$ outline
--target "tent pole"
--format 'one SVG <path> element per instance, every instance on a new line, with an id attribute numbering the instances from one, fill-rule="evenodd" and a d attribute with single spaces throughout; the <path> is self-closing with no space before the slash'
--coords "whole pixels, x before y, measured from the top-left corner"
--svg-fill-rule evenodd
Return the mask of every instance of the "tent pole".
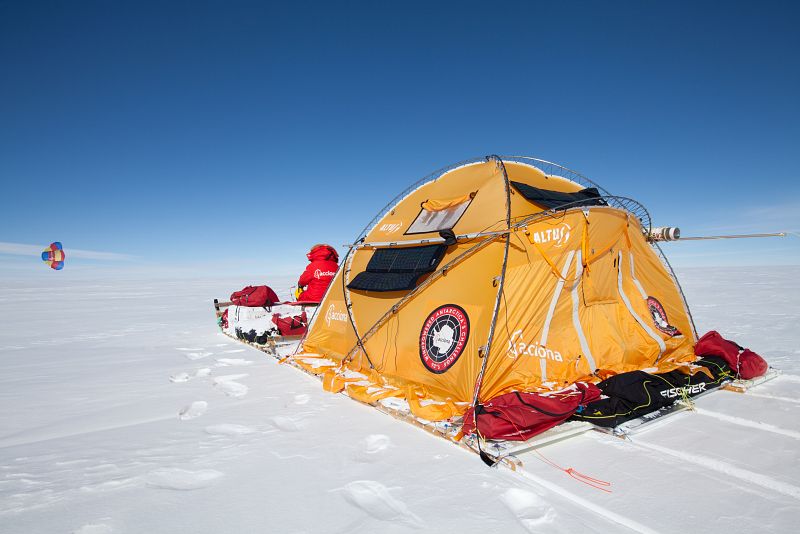
<path id="1" fill-rule="evenodd" d="M 350 298 L 349 291 L 347 287 L 349 275 L 353 254 L 356 249 L 351 248 L 348 252 L 342 265 L 343 272 L 341 277 L 343 294 L 345 299 L 345 306 L 349 321 L 357 339 L 357 347 L 361 349 L 366 358 L 371 369 L 374 369 L 375 367 L 366 350 L 363 343 L 362 337 L 359 333 L 352 314 L 352 304 Z M 355 350 L 353 350 L 344 361 L 348 361 Z"/>
<path id="2" fill-rule="evenodd" d="M 476 380 L 472 404 L 473 414 L 477 413 L 476 407 L 479 401 L 479 397 L 483 379 L 487 365 L 493 339 L 502 295 L 503 295 L 504 284 L 507 267 L 508 255 L 511 237 L 511 202 L 510 181 L 508 177 L 506 169 L 501 159 L 495 155 L 486 157 L 487 161 L 495 161 L 497 168 L 501 171 L 503 176 L 506 195 L 506 218 L 507 230 L 504 249 L 503 263 L 499 277 L 498 288 L 491 320 L 487 343 L 479 349 L 479 355 L 482 350 L 482 365 Z M 477 432 L 477 420 L 473 421 Z"/>

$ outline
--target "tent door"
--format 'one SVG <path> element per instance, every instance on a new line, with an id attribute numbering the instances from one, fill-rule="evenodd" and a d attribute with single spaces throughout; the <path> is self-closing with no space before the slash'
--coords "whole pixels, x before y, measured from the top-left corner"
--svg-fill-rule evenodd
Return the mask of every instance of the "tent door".
<path id="1" fill-rule="evenodd" d="M 603 304 L 617 303 L 619 295 L 617 288 L 617 281 L 619 266 L 618 256 L 614 250 L 613 248 L 592 262 L 588 269 L 584 271 L 582 278 L 582 289 L 584 305 L 589 306 Z"/>

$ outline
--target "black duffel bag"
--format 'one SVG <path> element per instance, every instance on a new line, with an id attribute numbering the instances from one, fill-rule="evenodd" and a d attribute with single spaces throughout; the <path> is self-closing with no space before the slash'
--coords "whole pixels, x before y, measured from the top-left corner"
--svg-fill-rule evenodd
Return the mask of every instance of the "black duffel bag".
<path id="1" fill-rule="evenodd" d="M 717 387 L 731 376 L 729 367 L 719 358 L 710 357 L 696 362 L 711 371 L 713 378 L 700 370 L 693 375 L 685 374 L 677 370 L 665 373 L 651 374 L 639 370 L 615 375 L 597 384 L 606 397 L 589 404 L 581 411 L 573 415 L 572 419 L 586 421 L 605 427 L 614 427 L 629 420 L 637 418 L 672 404 L 677 400 L 698 395 L 713 388 Z"/>

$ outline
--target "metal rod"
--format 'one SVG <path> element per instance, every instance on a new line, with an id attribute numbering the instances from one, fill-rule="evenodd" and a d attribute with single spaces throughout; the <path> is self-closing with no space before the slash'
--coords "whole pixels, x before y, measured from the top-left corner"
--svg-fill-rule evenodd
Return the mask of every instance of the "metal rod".
<path id="1" fill-rule="evenodd" d="M 401 246 L 444 243 L 446 239 L 439 237 L 431 237 L 422 239 L 391 242 L 370 242 L 353 245 L 344 245 L 351 248 L 367 249 L 370 248 L 389 248 Z M 457 241 L 471 240 L 479 238 L 503 235 L 509 232 L 507 229 L 493 232 L 478 232 L 466 234 L 460 234 L 456 236 Z"/>
<path id="2" fill-rule="evenodd" d="M 584 208 L 583 201 L 577 201 L 572 203 L 522 217 L 509 226 L 510 230 L 517 231 L 541 219 L 560 216 L 569 211 Z M 413 245 L 444 243 L 444 239 L 439 237 L 426 238 L 402 241 L 382 242 L 358 242 L 344 246 L 353 249 L 386 248 L 390 248 Z M 458 242 L 469 241 L 480 238 L 502 236 L 508 233 L 508 228 L 495 231 L 484 231 L 455 235 Z M 646 209 L 636 201 L 627 197 L 605 196 L 604 199 L 637 204 L 642 214 L 646 216 L 647 224 L 640 219 L 640 224 L 649 228 L 650 222 L 650 216 Z M 590 206 L 594 209 L 601 208 L 621 209 L 636 216 L 638 215 L 631 210 L 620 206 L 610 205 L 608 206 Z"/>
<path id="3" fill-rule="evenodd" d="M 710 236 L 688 237 L 681 237 L 675 241 L 700 240 L 730 239 L 747 238 L 776 237 L 784 237 L 788 234 L 784 232 L 779 232 L 777 233 L 768 233 L 752 234 L 732 235 Z"/>
<path id="4" fill-rule="evenodd" d="M 506 218 L 507 234 L 505 238 L 503 261 L 499 278 L 498 288 L 495 300 L 487 341 L 484 347 L 483 361 L 475 383 L 472 404 L 475 429 L 479 436 L 477 421 L 477 406 L 480 400 L 480 394 L 482 386 L 482 382 L 490 355 L 500 306 L 503 293 L 507 269 L 512 226 L 511 221 L 511 202 L 510 181 L 503 161 L 497 156 L 488 156 L 486 161 L 495 161 L 497 168 L 501 171 L 503 176 L 506 196 Z"/>

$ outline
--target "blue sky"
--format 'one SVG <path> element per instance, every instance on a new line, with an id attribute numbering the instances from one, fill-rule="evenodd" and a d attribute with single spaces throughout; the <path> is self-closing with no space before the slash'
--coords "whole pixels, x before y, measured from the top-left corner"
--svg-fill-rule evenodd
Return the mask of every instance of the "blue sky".
<path id="1" fill-rule="evenodd" d="M 792 2 L 461 2 L 345 3 L 189 2 L 0 2 L 0 180 L 3 192 L 0 216 L 0 272 L 42 271 L 37 258 L 20 252 L 58 240 L 80 251 L 63 271 L 221 274 L 299 274 L 307 248 L 315 242 L 348 243 L 387 200 L 423 175 L 455 161 L 493 153 L 534 155 L 578 170 L 616 194 L 637 198 L 650 209 L 655 223 L 680 226 L 684 235 L 800 230 L 798 158 L 800 154 L 800 9 Z M 800 238 L 666 244 L 666 251 L 676 265 L 800 264 Z"/>

